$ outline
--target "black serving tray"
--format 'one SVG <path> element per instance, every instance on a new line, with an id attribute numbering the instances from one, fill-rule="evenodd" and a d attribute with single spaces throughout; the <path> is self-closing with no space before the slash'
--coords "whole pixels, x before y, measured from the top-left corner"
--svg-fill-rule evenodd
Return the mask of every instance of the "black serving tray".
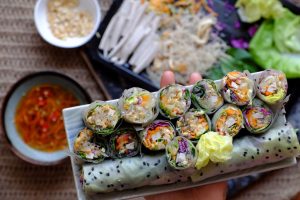
<path id="1" fill-rule="evenodd" d="M 122 4 L 124 0 L 114 0 L 110 8 L 101 23 L 98 29 L 98 33 L 82 48 L 82 54 L 88 64 L 90 70 L 96 81 L 103 91 L 107 99 L 112 99 L 119 98 L 123 90 L 135 86 L 144 88 L 152 92 L 158 90 L 154 83 L 150 80 L 145 71 L 139 74 L 133 72 L 129 64 L 118 65 L 103 57 L 98 47 L 102 36 L 112 18 Z M 248 42 L 251 38 L 248 32 L 248 28 L 253 25 L 243 23 L 240 21 L 236 10 L 233 5 L 237 0 L 209 0 L 210 6 L 218 15 L 218 22 L 223 29 L 219 31 L 221 37 L 230 45 L 231 39 L 237 38 L 241 38 Z M 300 14 L 300 8 L 295 6 L 288 1 L 284 0 L 282 4 L 295 13 Z M 236 22 L 240 23 L 240 28 L 235 28 Z"/>

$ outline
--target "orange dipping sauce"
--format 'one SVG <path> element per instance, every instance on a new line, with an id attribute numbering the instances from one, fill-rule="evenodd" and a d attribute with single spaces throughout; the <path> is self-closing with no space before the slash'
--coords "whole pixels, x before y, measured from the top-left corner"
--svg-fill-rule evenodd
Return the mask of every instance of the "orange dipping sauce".
<path id="1" fill-rule="evenodd" d="M 17 130 L 23 139 L 25 143 L 35 149 L 47 152 L 51 152 L 64 149 L 66 148 L 67 144 L 66 136 L 62 116 L 62 109 L 74 106 L 79 105 L 79 101 L 72 93 L 57 85 L 49 85 L 45 84 L 36 86 L 29 90 L 21 100 L 18 105 L 15 115 L 15 123 Z"/>

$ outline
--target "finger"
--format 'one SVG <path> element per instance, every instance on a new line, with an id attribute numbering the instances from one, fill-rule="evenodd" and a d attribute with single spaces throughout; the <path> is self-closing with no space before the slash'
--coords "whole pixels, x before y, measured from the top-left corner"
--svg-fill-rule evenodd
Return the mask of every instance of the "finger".
<path id="1" fill-rule="evenodd" d="M 166 199 L 179 200 L 185 199 L 198 200 L 204 200 L 209 199 L 220 200 L 224 200 L 226 199 L 227 189 L 227 183 L 225 182 L 221 182 L 212 184 L 209 185 L 201 186 L 193 188 L 166 193 L 161 194 L 157 195 L 147 196 L 144 198 L 147 200 L 162 200 Z"/>
<path id="2" fill-rule="evenodd" d="M 165 71 L 162 76 L 161 78 L 160 87 L 164 87 L 170 84 L 176 83 L 175 82 L 175 76 L 173 72 L 171 71 Z"/>
<path id="3" fill-rule="evenodd" d="M 190 77 L 189 82 L 190 85 L 194 84 L 199 81 L 203 79 L 202 78 L 201 74 L 200 74 L 196 72 L 192 73 Z"/>

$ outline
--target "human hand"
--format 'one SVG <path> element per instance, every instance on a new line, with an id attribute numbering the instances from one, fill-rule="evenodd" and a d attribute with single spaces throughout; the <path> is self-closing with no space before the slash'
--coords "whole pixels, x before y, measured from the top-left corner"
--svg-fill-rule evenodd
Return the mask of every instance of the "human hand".
<path id="1" fill-rule="evenodd" d="M 183 200 L 181 199 L 190 200 L 199 200 L 203 199 L 220 200 L 226 200 L 227 186 L 226 182 L 220 182 L 218 183 L 213 184 L 192 188 L 178 191 L 165 193 L 156 195 L 148 196 L 144 198 L 147 200 L 164 200 L 168 199 L 175 200 Z M 163 87 L 167 85 L 175 83 L 175 78 L 174 73 L 170 71 L 165 71 L 167 72 L 164 72 L 161 79 L 160 86 Z M 198 81 L 202 79 L 201 75 L 198 73 L 194 73 L 190 75 L 189 84 L 194 84 Z"/>

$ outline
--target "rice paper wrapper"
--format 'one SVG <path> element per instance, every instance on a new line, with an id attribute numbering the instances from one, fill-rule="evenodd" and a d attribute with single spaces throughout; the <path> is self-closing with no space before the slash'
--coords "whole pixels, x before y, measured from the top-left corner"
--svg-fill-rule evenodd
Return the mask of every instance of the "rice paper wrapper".
<path id="1" fill-rule="evenodd" d="M 83 189 L 86 193 L 91 194 L 96 193 L 105 193 L 120 190 L 130 189 L 144 186 L 149 185 L 157 185 L 168 184 L 178 182 L 183 182 L 188 180 L 190 174 L 191 174 L 195 171 L 188 171 L 190 170 L 182 171 L 176 170 L 171 168 L 167 162 L 165 154 L 157 154 L 159 155 L 151 156 L 137 157 L 127 158 L 111 161 L 105 161 L 98 165 L 91 164 L 89 165 L 83 165 L 82 171 L 83 179 Z"/>
<path id="2" fill-rule="evenodd" d="M 192 175 L 191 178 L 193 182 L 197 182 L 217 175 L 224 174 L 240 170 L 247 169 L 252 167 L 269 163 L 273 163 L 290 157 L 297 156 L 300 154 L 300 148 L 298 139 L 296 133 L 294 129 L 290 124 L 285 121 L 285 117 L 281 114 L 277 119 L 276 123 L 273 124 L 272 128 L 265 133 L 257 136 L 252 135 L 246 136 L 241 137 L 234 140 L 232 158 L 224 163 L 210 163 L 205 167 L 199 170 Z"/>

